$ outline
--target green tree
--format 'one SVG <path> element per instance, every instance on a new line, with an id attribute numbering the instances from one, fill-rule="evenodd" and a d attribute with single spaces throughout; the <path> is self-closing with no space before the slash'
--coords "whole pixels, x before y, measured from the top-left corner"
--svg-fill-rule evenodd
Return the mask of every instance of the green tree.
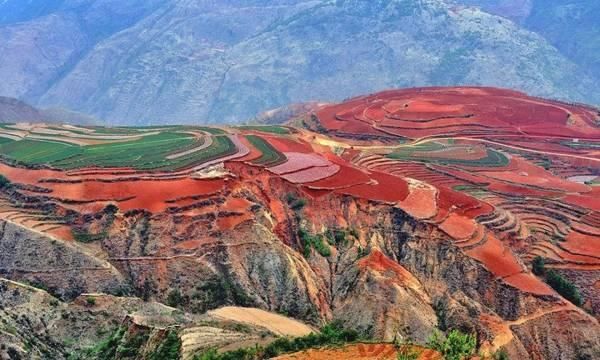
<path id="1" fill-rule="evenodd" d="M 457 330 L 451 330 L 445 338 L 442 333 L 436 330 L 429 339 L 428 346 L 442 354 L 446 360 L 462 360 L 467 358 L 475 353 L 476 345 L 477 341 L 475 335 L 471 334 L 465 334 Z"/>
<path id="2" fill-rule="evenodd" d="M 509 358 L 508 354 L 505 349 L 500 349 L 493 354 L 493 359 L 496 360 L 509 360 Z"/>
<path id="3" fill-rule="evenodd" d="M 169 292 L 169 293 L 167 297 L 167 305 L 171 306 L 172 307 L 177 307 L 183 304 L 184 304 L 185 300 L 181 293 L 178 289 L 174 289 Z"/>
<path id="4" fill-rule="evenodd" d="M 0 175 L 0 189 L 3 189 L 9 187 L 11 184 L 10 180 L 4 176 L 2 175 Z"/>
<path id="5" fill-rule="evenodd" d="M 536 256 L 532 262 L 532 272 L 536 275 L 540 276 L 544 275 L 545 271 L 545 262 L 543 258 L 539 256 Z"/>
<path id="6" fill-rule="evenodd" d="M 579 291 L 573 283 L 566 279 L 554 270 L 550 270 L 546 272 L 546 282 L 555 290 L 561 295 L 574 304 L 580 307 L 583 303 L 583 299 Z"/>

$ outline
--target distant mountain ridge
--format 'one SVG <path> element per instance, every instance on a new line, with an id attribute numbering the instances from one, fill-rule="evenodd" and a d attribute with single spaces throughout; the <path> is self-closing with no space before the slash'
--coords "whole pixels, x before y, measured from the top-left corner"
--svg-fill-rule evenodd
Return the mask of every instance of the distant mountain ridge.
<path id="1" fill-rule="evenodd" d="M 60 108 L 38 109 L 24 102 L 14 98 L 4 97 L 0 96 L 0 123 L 11 123 L 28 122 L 32 123 L 43 122 L 47 123 L 84 124 L 90 125 L 98 123 L 99 121 L 90 116 Z"/>
<path id="2" fill-rule="evenodd" d="M 194 1 L 178 0 L 157 1 L 35 0 L 27 1 L 7 0 L 0 3 L 0 53 L 6 54 L 0 65 L 0 95 L 20 98 L 38 106 L 68 108 L 108 120 L 108 124 L 143 125 L 153 123 L 227 123 L 245 121 L 264 111 L 293 103 L 311 101 L 336 101 L 359 94 L 395 87 L 462 84 L 495 85 L 523 90 L 536 95 L 596 104 L 600 103 L 600 92 L 595 85 L 600 77 L 594 53 L 600 37 L 597 25 L 591 20 L 597 5 L 590 1 L 478 0 L 405 0 L 383 1 L 351 0 Z M 562 16 L 568 3 L 578 3 L 577 17 Z M 568 45 L 569 34 L 576 34 L 577 49 L 571 51 Z M 545 22 L 551 23 L 546 34 L 543 30 Z"/>

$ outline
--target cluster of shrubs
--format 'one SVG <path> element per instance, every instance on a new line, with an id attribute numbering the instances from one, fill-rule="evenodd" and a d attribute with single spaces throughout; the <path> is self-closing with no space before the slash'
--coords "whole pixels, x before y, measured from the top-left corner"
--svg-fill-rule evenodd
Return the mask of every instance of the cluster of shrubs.
<path id="1" fill-rule="evenodd" d="M 297 197 L 298 196 L 293 193 L 288 193 L 285 198 L 286 202 L 291 209 L 295 211 L 299 211 L 303 209 L 306 205 L 307 204 L 307 200 L 306 199 Z"/>
<path id="2" fill-rule="evenodd" d="M 584 301 L 579 291 L 575 285 L 557 272 L 551 269 L 547 270 L 545 267 L 545 262 L 543 258 L 538 256 L 532 261 L 532 272 L 536 275 L 543 277 L 550 286 L 562 296 L 577 306 L 582 306 Z"/>
<path id="3" fill-rule="evenodd" d="M 442 354 L 443 358 L 447 360 L 459 360 L 466 359 L 474 355 L 477 344 L 477 340 L 475 334 L 466 334 L 454 329 L 449 332 L 445 337 L 438 331 L 434 331 L 427 344 L 430 348 L 435 350 Z"/>
<path id="4" fill-rule="evenodd" d="M 305 258 L 309 258 L 311 254 L 311 249 L 315 249 L 321 256 L 326 257 L 331 256 L 331 250 L 328 244 L 324 240 L 324 236 L 320 234 L 310 234 L 306 229 L 300 228 L 298 231 L 298 236 L 302 242 L 303 246 L 303 253 Z"/>
<path id="5" fill-rule="evenodd" d="M 121 326 L 116 329 L 106 338 L 93 347 L 83 350 L 79 353 L 71 353 L 68 357 L 69 360 L 110 359 L 144 358 L 150 360 L 176 360 L 180 359 L 181 342 L 176 331 L 172 330 L 168 330 L 163 339 L 157 344 L 149 344 L 150 333 L 146 331 L 134 332 L 129 332 L 125 326 Z"/>

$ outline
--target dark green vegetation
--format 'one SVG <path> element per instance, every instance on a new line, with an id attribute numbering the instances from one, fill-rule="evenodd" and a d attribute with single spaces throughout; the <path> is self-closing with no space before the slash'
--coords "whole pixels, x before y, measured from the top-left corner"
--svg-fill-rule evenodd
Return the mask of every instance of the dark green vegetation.
<path id="1" fill-rule="evenodd" d="M 10 187 L 11 183 L 9 179 L 2 175 L 0 175 L 0 189 L 4 189 L 8 187 Z"/>
<path id="2" fill-rule="evenodd" d="M 183 304 L 184 304 L 185 300 L 181 293 L 178 289 L 173 289 L 168 293 L 166 304 L 172 307 L 177 307 Z"/>
<path id="3" fill-rule="evenodd" d="M 428 342 L 429 347 L 441 353 L 446 360 L 462 360 L 467 358 L 475 353 L 477 342 L 476 336 L 472 334 L 465 334 L 457 330 L 452 330 L 444 337 L 440 332 L 436 331 L 433 333 Z"/>
<path id="4" fill-rule="evenodd" d="M 58 141 L 51 141 L 31 140 L 23 139 L 25 140 L 13 141 L 0 145 L 0 153 L 7 158 L 22 163 L 35 165 L 49 163 L 78 155 L 81 151 L 81 147 L 74 145 Z"/>
<path id="5" fill-rule="evenodd" d="M 541 257 L 537 256 L 532 263 L 532 272 L 536 275 L 544 277 L 546 282 L 556 291 L 562 296 L 577 306 L 582 306 L 584 301 L 579 291 L 575 285 L 553 269 L 547 270 L 545 267 L 545 260 Z"/>
<path id="6" fill-rule="evenodd" d="M 168 331 L 166 336 L 154 352 L 152 352 L 148 358 L 150 360 L 174 360 L 179 359 L 179 355 L 181 346 L 181 342 L 177 334 L 174 330 Z"/>
<path id="7" fill-rule="evenodd" d="M 545 271 L 545 262 L 543 258 L 539 256 L 536 256 L 532 262 L 532 272 L 536 275 L 540 276 L 544 275 Z"/>
<path id="8" fill-rule="evenodd" d="M 301 211 L 306 205 L 308 201 L 304 198 L 299 198 L 296 194 L 292 193 L 288 193 L 285 198 L 286 202 L 291 209 L 297 212 Z"/>
<path id="9" fill-rule="evenodd" d="M 73 229 L 72 227 L 71 232 L 75 241 L 83 243 L 91 243 L 101 241 L 105 239 L 107 235 L 107 232 L 101 232 L 97 234 L 94 234 L 90 233 L 86 230 L 81 230 Z"/>
<path id="10" fill-rule="evenodd" d="M 128 167 L 141 170 L 153 170 L 170 171 L 186 168 L 221 157 L 231 155 L 237 151 L 236 147 L 221 129 L 201 128 L 194 129 L 213 132 L 211 145 L 201 151 L 192 152 L 182 156 L 172 156 L 197 147 L 208 141 L 206 137 L 198 137 L 182 131 L 187 128 L 180 127 L 143 133 L 132 129 L 115 129 L 96 131 L 95 134 L 110 135 L 140 135 L 135 137 L 122 140 L 116 139 L 114 142 L 82 146 L 65 142 L 68 138 L 53 135 L 57 140 L 38 140 L 31 139 L 0 141 L 0 152 L 7 160 L 27 165 L 47 165 L 54 168 L 66 170 L 90 167 L 110 168 L 115 167 Z"/>
<path id="11" fill-rule="evenodd" d="M 222 353 L 218 353 L 215 349 L 211 349 L 195 356 L 193 360 L 248 360 L 269 359 L 285 353 L 289 353 L 296 352 L 312 348 L 334 345 L 342 345 L 353 342 L 358 341 L 359 337 L 358 333 L 352 330 L 344 329 L 341 324 L 334 322 L 321 328 L 320 333 L 316 334 L 312 333 L 306 336 L 291 339 L 289 338 L 280 338 L 268 345 L 264 347 L 257 345 L 255 346 Z"/>
<path id="12" fill-rule="evenodd" d="M 546 282 L 555 290 L 565 298 L 570 301 L 574 304 L 578 306 L 583 306 L 583 299 L 579 291 L 575 285 L 557 272 L 553 270 L 547 270 L 546 273 Z"/>
<path id="13" fill-rule="evenodd" d="M 254 135 L 245 136 L 249 142 L 258 150 L 262 153 L 262 156 L 252 161 L 253 164 L 267 166 L 274 166 L 283 163 L 286 159 L 285 155 L 278 151 L 266 141 L 262 138 L 258 136 Z"/>

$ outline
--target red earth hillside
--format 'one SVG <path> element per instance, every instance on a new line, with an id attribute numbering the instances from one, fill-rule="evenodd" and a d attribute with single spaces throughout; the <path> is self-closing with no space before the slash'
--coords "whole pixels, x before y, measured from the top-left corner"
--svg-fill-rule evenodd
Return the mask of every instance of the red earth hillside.
<path id="1" fill-rule="evenodd" d="M 349 324 L 390 342 L 402 330 L 423 339 L 435 324 L 434 300 L 451 293 L 447 306 L 463 306 L 462 313 L 476 311 L 489 320 L 467 324 L 487 338 L 481 342 L 491 351 L 510 345 L 516 355 L 544 347 L 543 340 L 526 337 L 538 319 L 559 314 L 573 322 L 581 320 L 596 330 L 600 301 L 600 118 L 597 108 L 536 98 L 505 89 L 460 87 L 391 90 L 322 107 L 301 117 L 304 127 L 291 126 L 106 128 L 27 124 L 0 125 L 0 172 L 8 183 L 1 187 L 0 220 L 34 231 L 99 256 L 127 276 L 139 294 L 166 299 L 171 287 L 179 287 L 194 309 L 208 309 L 218 304 L 252 305 L 297 316 L 316 324 L 340 317 Z M 568 301 L 531 270 L 531 262 L 538 257 L 577 288 L 584 300 L 581 305 L 591 316 Z M 4 273 L 35 277 L 39 272 L 24 272 L 16 265 Z M 424 320 L 411 328 L 402 322 L 417 313 Z M 309 352 L 296 358 L 316 358 Z M 394 348 L 383 348 L 392 357 Z M 349 352 L 362 351 L 358 345 Z"/>

